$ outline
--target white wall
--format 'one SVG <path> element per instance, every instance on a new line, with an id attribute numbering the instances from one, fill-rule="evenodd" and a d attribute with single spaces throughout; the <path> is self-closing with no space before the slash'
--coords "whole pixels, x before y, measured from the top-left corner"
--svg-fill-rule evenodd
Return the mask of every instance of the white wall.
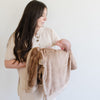
<path id="1" fill-rule="evenodd" d="M 100 55 L 100 8 L 100 1 L 98 0 L 41 0 L 41 1 L 45 2 L 48 7 L 48 20 L 46 24 L 50 27 L 55 29 L 59 36 L 60 36 L 67 39 L 71 42 L 72 46 L 72 50 L 77 62 L 78 68 L 77 70 L 71 72 L 71 76 L 67 87 L 57 98 L 57 100 L 100 100 L 100 63 L 99 59 Z M 16 69 L 5 69 L 4 66 L 4 62 L 3 64 L 7 40 L 11 34 L 16 28 L 22 15 L 22 13 L 26 5 L 29 1 L 30 0 L 10 0 L 6 1 L 4 0 L 0 1 L 0 80 L 0 100 L 19 100 L 18 96 L 17 95 L 17 90 L 18 74 Z"/>

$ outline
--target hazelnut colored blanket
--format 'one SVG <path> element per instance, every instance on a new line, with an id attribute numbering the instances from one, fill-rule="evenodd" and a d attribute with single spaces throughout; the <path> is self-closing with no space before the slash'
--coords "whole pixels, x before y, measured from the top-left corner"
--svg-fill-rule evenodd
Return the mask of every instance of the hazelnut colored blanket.
<path id="1" fill-rule="evenodd" d="M 25 88 L 26 92 L 33 92 L 38 88 L 40 87 L 38 86 L 43 86 L 44 99 L 47 100 L 48 98 L 48 96 L 59 94 L 66 86 L 68 82 L 70 75 L 70 71 L 76 69 L 77 67 L 76 62 L 72 54 L 71 50 L 67 52 L 62 50 L 57 50 L 50 48 L 42 48 L 36 47 L 32 49 L 31 49 L 29 53 L 28 54 L 26 64 L 26 84 Z"/>

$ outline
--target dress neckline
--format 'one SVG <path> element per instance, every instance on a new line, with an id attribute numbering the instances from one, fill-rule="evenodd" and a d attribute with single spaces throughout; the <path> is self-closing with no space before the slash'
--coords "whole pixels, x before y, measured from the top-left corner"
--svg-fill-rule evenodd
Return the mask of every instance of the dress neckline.
<path id="1" fill-rule="evenodd" d="M 40 27 L 36 34 L 37 35 L 34 35 L 35 38 L 39 36 L 41 35 L 39 34 L 41 29 L 45 28 L 44 27 Z"/>

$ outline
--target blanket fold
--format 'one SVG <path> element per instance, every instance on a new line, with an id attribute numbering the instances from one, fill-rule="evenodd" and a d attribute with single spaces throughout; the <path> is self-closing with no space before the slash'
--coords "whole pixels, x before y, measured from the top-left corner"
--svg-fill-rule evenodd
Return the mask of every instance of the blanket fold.
<path id="1" fill-rule="evenodd" d="M 31 49 L 27 57 L 26 66 L 26 84 L 25 88 L 26 92 L 33 92 L 38 88 L 40 87 L 38 86 L 42 86 L 43 87 L 44 99 L 45 100 L 49 99 L 48 98 L 48 96 L 57 95 L 67 86 L 68 81 L 70 77 L 70 71 L 73 70 L 77 69 L 77 65 L 74 57 L 71 51 L 71 50 L 67 52 L 62 50 L 57 50 L 50 48 L 42 48 L 36 47 L 32 49 Z"/>

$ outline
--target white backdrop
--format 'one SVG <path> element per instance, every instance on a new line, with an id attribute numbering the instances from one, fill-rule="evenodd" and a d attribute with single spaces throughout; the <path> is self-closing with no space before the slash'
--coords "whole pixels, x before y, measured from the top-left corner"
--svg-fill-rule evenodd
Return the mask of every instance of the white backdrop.
<path id="1" fill-rule="evenodd" d="M 77 62 L 78 68 L 77 70 L 71 72 L 71 76 L 67 87 L 58 97 L 57 95 L 57 100 L 100 100 L 100 57 L 100 38 L 100 1 L 98 0 L 40 0 L 43 1 L 48 7 L 48 16 L 46 24 L 49 27 L 53 28 L 61 38 L 65 38 L 69 40 L 70 41 L 72 46 L 72 50 Z M 17 26 L 22 15 L 24 9 L 26 5 L 30 0 L 4 0 L 0 1 L 0 100 L 19 100 L 19 97 L 17 96 L 17 92 L 18 74 L 16 69 L 6 69 L 4 66 L 4 58 L 6 46 L 9 36 L 13 33 Z"/>

